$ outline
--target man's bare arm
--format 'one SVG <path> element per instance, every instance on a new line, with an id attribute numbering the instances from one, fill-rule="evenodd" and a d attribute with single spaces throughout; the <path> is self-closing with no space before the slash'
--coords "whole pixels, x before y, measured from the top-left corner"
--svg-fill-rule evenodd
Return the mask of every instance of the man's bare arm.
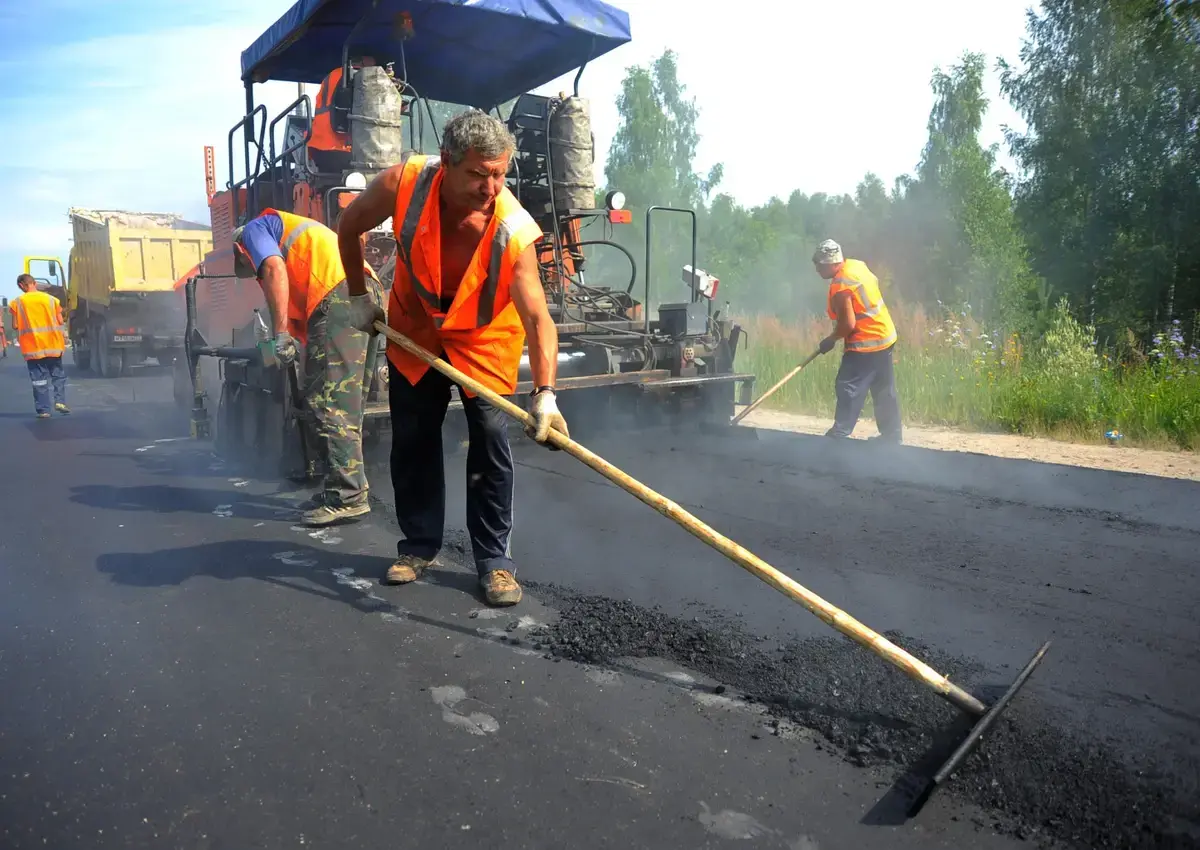
<path id="1" fill-rule="evenodd" d="M 517 259 L 510 289 L 510 295 L 526 332 L 529 351 L 529 358 L 534 387 L 555 386 L 558 357 L 558 343 L 557 330 L 549 313 L 544 291 L 539 276 L 535 250 L 531 244 Z"/>
<path id="2" fill-rule="evenodd" d="M 281 256 L 272 256 L 264 260 L 258 272 L 260 284 L 271 318 L 273 333 L 287 332 L 289 304 L 289 285 L 285 262 Z"/>
<path id="3" fill-rule="evenodd" d="M 852 334 L 856 326 L 856 320 L 851 297 L 849 292 L 843 291 L 834 296 L 834 310 L 837 317 L 835 330 L 831 336 L 843 339 Z"/>
<path id="4" fill-rule="evenodd" d="M 402 164 L 391 167 L 379 174 L 355 200 L 342 212 L 338 226 L 339 251 L 344 268 L 349 295 L 354 296 L 365 295 L 367 291 L 364 277 L 362 235 L 384 222 L 395 210 L 397 192 L 403 168 Z"/>

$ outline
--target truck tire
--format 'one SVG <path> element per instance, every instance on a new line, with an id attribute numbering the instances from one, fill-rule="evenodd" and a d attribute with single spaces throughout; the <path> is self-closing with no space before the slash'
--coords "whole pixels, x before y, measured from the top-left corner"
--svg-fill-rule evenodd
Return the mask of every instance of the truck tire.
<path id="1" fill-rule="evenodd" d="M 98 371 L 101 376 L 107 378 L 116 378 L 129 373 L 124 350 L 113 348 L 108 338 L 107 330 L 97 341 L 97 351 Z"/>

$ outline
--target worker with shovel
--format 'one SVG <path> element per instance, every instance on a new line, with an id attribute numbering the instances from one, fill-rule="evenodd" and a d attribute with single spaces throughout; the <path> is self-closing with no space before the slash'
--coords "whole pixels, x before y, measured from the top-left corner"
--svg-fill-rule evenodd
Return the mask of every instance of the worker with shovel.
<path id="1" fill-rule="evenodd" d="M 317 221 L 270 208 L 233 233 L 236 275 L 243 278 L 258 278 L 269 310 L 277 357 L 285 369 L 293 369 L 298 354 L 297 341 L 305 346 L 304 372 L 302 393 L 306 406 L 314 414 L 320 451 L 326 468 L 323 488 L 307 505 L 301 521 L 308 526 L 321 526 L 370 513 L 361 437 L 365 401 L 364 382 L 370 368 L 372 337 L 356 328 L 359 314 L 372 315 L 382 301 L 382 288 L 373 270 L 361 259 L 356 270 L 364 294 L 358 303 L 349 297 L 335 232 Z M 370 301 L 366 314 L 361 299 Z"/>
<path id="2" fill-rule="evenodd" d="M 893 368 L 893 348 L 897 340 L 896 327 L 881 294 L 877 278 L 862 261 L 844 258 L 840 245 L 832 240 L 826 240 L 819 245 L 812 258 L 817 274 L 830 282 L 827 298 L 827 315 L 835 324 L 834 330 L 819 344 L 819 353 L 831 352 L 839 339 L 844 340 L 844 352 L 836 380 L 836 406 L 834 423 L 825 435 L 840 438 L 849 437 L 855 428 L 869 391 L 873 399 L 876 421 L 882 440 L 898 443 L 902 440 L 902 428 Z"/>
<path id="3" fill-rule="evenodd" d="M 476 109 L 455 116 L 445 125 L 440 157 L 414 156 L 380 174 L 341 215 L 339 241 L 352 299 L 363 291 L 360 236 L 392 216 L 398 257 L 386 320 L 392 329 L 430 352 L 441 353 L 464 375 L 501 396 L 514 394 L 526 337 L 534 386 L 529 404 L 535 420 L 526 433 L 544 444 L 553 429 L 565 435 L 568 428 L 554 401 L 558 340 L 540 280 L 534 245 L 542 236 L 541 229 L 504 184 L 516 141 L 502 122 Z M 404 536 L 385 580 L 396 585 L 415 581 L 435 562 L 443 543 L 445 498 L 442 428 L 452 390 L 450 378 L 389 340 L 389 393 L 393 439 L 391 465 L 398 521 Z M 514 469 L 504 413 L 491 402 L 459 384 L 469 435 L 467 461 L 467 524 L 479 577 L 489 605 L 513 605 L 523 597 L 511 557 Z"/>

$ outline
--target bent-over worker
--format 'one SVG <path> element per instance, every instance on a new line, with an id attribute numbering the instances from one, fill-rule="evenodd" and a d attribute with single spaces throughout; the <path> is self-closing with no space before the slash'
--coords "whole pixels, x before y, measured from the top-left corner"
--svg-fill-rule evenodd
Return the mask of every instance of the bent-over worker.
<path id="1" fill-rule="evenodd" d="M 23 294 L 10 301 L 9 308 L 15 334 L 30 375 L 37 419 L 51 418 L 51 384 L 53 388 L 54 410 L 64 415 L 71 413 L 65 402 L 66 378 L 62 360 L 65 348 L 65 324 L 60 301 L 48 293 L 38 290 L 36 278 L 29 274 L 21 274 L 16 281 Z"/>
<path id="2" fill-rule="evenodd" d="M 324 525 L 369 513 L 368 492 L 361 441 L 371 337 L 358 329 L 382 302 L 382 288 L 370 266 L 360 261 L 356 274 L 364 294 L 358 300 L 349 296 L 335 232 L 318 221 L 270 209 L 234 232 L 236 274 L 242 278 L 257 277 L 267 303 L 278 359 L 289 370 L 298 356 L 297 341 L 305 345 L 302 395 L 315 420 L 319 449 L 326 468 L 322 491 L 314 496 L 302 518 L 305 525 Z"/>
<path id="3" fill-rule="evenodd" d="M 893 348 L 897 340 L 896 328 L 881 294 L 877 278 L 862 261 L 844 258 L 841 247 L 834 240 L 824 240 L 812 257 L 818 276 L 830 282 L 827 298 L 827 315 L 836 323 L 833 332 L 821 341 L 819 349 L 822 355 L 831 351 L 839 339 L 844 340 L 844 352 L 836 380 L 836 407 L 834 424 L 825 435 L 840 438 L 849 437 L 855 428 L 869 391 L 873 400 L 877 425 L 882 439 L 899 443 L 902 437 L 902 427 L 893 367 Z"/>
<path id="4" fill-rule="evenodd" d="M 526 336 L 534 386 L 530 406 L 537 425 L 529 435 L 544 444 L 551 429 L 569 434 L 554 398 L 558 341 L 539 275 L 534 246 L 542 231 L 504 183 L 516 142 L 502 122 L 475 109 L 447 121 L 439 157 L 413 156 L 381 173 L 341 216 L 339 240 L 351 294 L 363 290 L 358 271 L 362 234 L 391 216 L 397 244 L 397 262 L 388 308 L 388 325 L 491 390 L 503 395 L 514 394 Z M 391 471 L 399 525 L 404 535 L 385 580 L 391 583 L 411 583 L 435 563 L 443 543 L 445 496 L 442 426 L 451 395 L 451 380 L 391 342 L 387 348 L 392 435 Z M 489 605 L 513 605 L 522 599 L 511 554 L 513 518 L 514 468 L 504 414 L 484 399 L 459 386 L 468 427 L 467 482 L 467 521 L 476 567 Z"/>

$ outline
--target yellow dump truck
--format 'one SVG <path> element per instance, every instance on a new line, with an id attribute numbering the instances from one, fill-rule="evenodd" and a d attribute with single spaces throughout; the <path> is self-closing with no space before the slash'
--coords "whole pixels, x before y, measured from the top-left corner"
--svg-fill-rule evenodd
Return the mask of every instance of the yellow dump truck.
<path id="1" fill-rule="evenodd" d="M 109 377 L 128 374 L 129 368 L 153 358 L 166 367 L 182 354 L 186 317 L 182 284 L 213 247 L 211 231 L 208 225 L 187 221 L 178 215 L 70 208 L 73 241 L 66 278 L 68 329 L 75 366 Z M 25 270 L 46 283 L 59 284 L 64 275 L 58 258 L 27 258 Z"/>

